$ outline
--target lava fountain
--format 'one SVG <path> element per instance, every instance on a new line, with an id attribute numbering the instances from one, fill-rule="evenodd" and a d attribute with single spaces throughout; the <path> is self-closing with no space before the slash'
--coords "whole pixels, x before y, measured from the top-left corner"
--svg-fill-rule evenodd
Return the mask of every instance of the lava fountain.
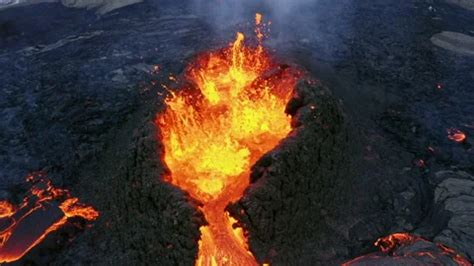
<path id="1" fill-rule="evenodd" d="M 263 36 L 261 14 L 256 14 L 256 34 L 258 42 L 256 46 L 246 45 L 244 34 L 238 33 L 234 42 L 223 49 L 204 53 L 188 66 L 184 74 L 185 82 L 165 100 L 167 109 L 157 117 L 157 124 L 160 128 L 162 141 L 164 148 L 164 160 L 171 173 L 165 180 L 188 192 L 190 196 L 202 203 L 201 209 L 209 225 L 200 227 L 201 237 L 196 265 L 258 265 L 249 249 L 243 230 L 235 225 L 236 222 L 225 209 L 228 204 L 241 198 L 249 183 L 250 167 L 265 153 L 274 147 L 291 131 L 290 118 L 284 111 L 287 103 L 300 76 L 300 72 L 287 66 L 278 65 L 271 58 L 262 45 Z"/>

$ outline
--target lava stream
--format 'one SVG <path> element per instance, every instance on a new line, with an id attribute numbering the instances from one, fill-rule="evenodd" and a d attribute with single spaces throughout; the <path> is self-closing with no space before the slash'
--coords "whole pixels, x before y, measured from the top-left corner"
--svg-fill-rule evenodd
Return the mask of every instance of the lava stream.
<path id="1" fill-rule="evenodd" d="M 250 167 L 266 152 L 274 147 L 291 131 L 290 118 L 284 112 L 287 103 L 300 76 L 299 72 L 287 66 L 281 66 L 274 63 L 261 44 L 263 36 L 261 15 L 256 14 L 256 32 L 258 43 L 256 47 L 244 44 L 245 35 L 238 32 L 235 42 L 220 50 L 204 53 L 194 62 L 190 64 L 185 73 L 185 81 L 179 90 L 166 99 L 167 109 L 157 117 L 157 124 L 160 128 L 162 141 L 164 146 L 164 161 L 172 173 L 165 180 L 184 190 L 203 204 L 201 208 L 209 225 L 201 227 L 201 237 L 196 265 L 257 265 L 256 260 L 250 252 L 242 229 L 234 226 L 236 221 L 225 211 L 226 206 L 240 198 L 249 184 Z"/>

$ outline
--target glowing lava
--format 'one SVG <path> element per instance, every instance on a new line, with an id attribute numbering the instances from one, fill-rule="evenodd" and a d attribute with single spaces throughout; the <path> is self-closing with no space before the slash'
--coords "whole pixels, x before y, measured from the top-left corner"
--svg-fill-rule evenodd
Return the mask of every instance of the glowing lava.
<path id="1" fill-rule="evenodd" d="M 157 119 L 164 148 L 164 160 L 172 174 L 165 179 L 185 191 L 203 204 L 201 208 L 209 225 L 201 227 L 201 237 L 196 265 L 257 265 L 256 261 L 248 249 L 243 230 L 233 225 L 237 222 L 224 210 L 228 204 L 239 199 L 249 184 L 250 167 L 266 152 L 276 146 L 291 130 L 290 119 L 284 111 L 300 73 L 286 66 L 279 66 L 273 62 L 261 44 L 263 36 L 261 28 L 262 24 L 262 16 L 257 13 L 256 20 L 257 27 L 256 32 L 259 43 L 256 47 L 246 46 L 244 42 L 244 34 L 238 32 L 235 42 L 223 49 L 203 54 L 186 69 L 185 77 L 187 82 L 176 92 L 166 99 L 167 109 Z"/>
<path id="2" fill-rule="evenodd" d="M 376 241 L 374 245 L 380 248 L 382 252 L 387 253 L 392 253 L 398 248 L 412 244 L 417 241 L 421 242 L 428 241 L 421 237 L 417 236 L 407 233 L 396 233 L 380 238 Z M 436 243 L 436 246 L 446 255 L 450 257 L 460 266 L 472 266 L 472 264 L 465 258 L 456 252 L 452 249 L 442 244 Z M 413 256 L 429 256 L 435 259 L 435 255 L 425 251 L 410 255 Z"/>
<path id="3" fill-rule="evenodd" d="M 53 187 L 50 181 L 40 174 L 27 176 L 27 181 L 32 187 L 20 205 L 16 206 L 6 201 L 0 201 L 0 263 L 11 262 L 18 260 L 39 243 L 51 232 L 56 230 L 66 223 L 69 217 L 80 217 L 86 220 L 95 220 L 100 214 L 91 207 L 83 204 L 76 198 L 71 196 L 67 190 Z"/>
<path id="4" fill-rule="evenodd" d="M 466 134 L 460 130 L 455 128 L 451 128 L 447 130 L 448 134 L 448 138 L 453 141 L 460 143 L 466 140 Z"/>
<path id="5" fill-rule="evenodd" d="M 410 244 L 417 240 L 419 237 L 406 233 L 396 233 L 380 238 L 373 244 L 378 247 L 379 247 L 381 251 L 385 253 L 390 252 L 395 249 L 401 246 Z"/>

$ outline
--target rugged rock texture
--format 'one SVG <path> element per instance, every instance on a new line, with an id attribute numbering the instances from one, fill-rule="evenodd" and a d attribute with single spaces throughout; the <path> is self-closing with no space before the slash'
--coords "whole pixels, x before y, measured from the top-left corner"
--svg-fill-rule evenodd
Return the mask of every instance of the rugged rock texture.
<path id="1" fill-rule="evenodd" d="M 95 160 L 106 148 L 106 141 L 116 133 L 108 130 L 119 127 L 141 104 L 137 98 L 160 80 L 165 79 L 170 72 L 178 72 L 182 65 L 178 62 L 202 48 L 195 38 L 207 31 L 195 16 L 157 16 L 143 20 L 130 13 L 124 13 L 120 21 L 104 19 L 88 26 L 95 16 L 85 11 L 65 8 L 52 4 L 25 7 L 5 11 L 0 17 L 0 25 L 5 25 L 7 32 L 0 42 L 0 56 L 2 88 L 0 93 L 0 160 L 2 167 L 0 171 L 0 188 L 23 181 L 23 177 L 30 171 L 43 170 L 52 178 L 59 177 L 55 182 L 74 182 L 71 177 L 80 172 L 83 165 Z M 71 28 L 54 28 L 56 23 L 64 23 L 64 19 L 71 21 Z M 51 19 L 50 23 L 42 24 L 38 21 Z M 36 43 L 32 45 L 26 40 L 34 39 Z M 161 71 L 153 70 L 158 64 Z M 61 14 L 52 18 L 50 14 Z M 188 46 L 178 44 L 189 42 Z M 77 32 L 70 32 L 73 27 Z M 187 31 L 177 31 L 183 28 Z"/>
<path id="2" fill-rule="evenodd" d="M 445 226 L 438 232 L 434 238 L 436 242 L 442 243 L 454 248 L 458 251 L 464 253 L 472 262 L 474 259 L 474 176 L 462 171 L 439 171 L 435 176 L 437 180 L 442 181 L 437 186 L 434 193 L 434 201 L 436 212 L 439 216 L 439 220 L 445 221 Z"/>
<path id="3" fill-rule="evenodd" d="M 98 14 L 104 14 L 119 8 L 138 3 L 142 2 L 144 0 L 61 0 L 61 2 L 65 7 L 79 8 L 96 9 Z"/>
<path id="4" fill-rule="evenodd" d="M 444 170 L 431 175 L 430 181 L 435 187 L 433 196 L 431 209 L 428 213 L 427 220 L 422 223 L 416 228 L 415 232 L 432 240 L 433 242 L 419 237 L 403 242 L 392 242 L 391 247 L 381 252 L 377 252 L 362 256 L 346 263 L 346 265 L 400 265 L 399 263 L 410 265 L 424 265 L 428 264 L 453 265 L 472 265 L 470 261 L 473 261 L 474 256 L 473 252 L 474 248 L 474 228 L 473 224 L 474 218 L 474 177 L 466 172 L 458 170 Z"/>
<path id="5" fill-rule="evenodd" d="M 440 33 L 436 34 L 431 37 L 431 42 L 437 46 L 458 53 L 467 55 L 474 56 L 474 37 L 465 34 L 454 32 L 445 31 Z"/>
<path id="6" fill-rule="evenodd" d="M 88 264 L 128 265 L 149 263 L 164 265 L 193 265 L 197 251 L 197 242 L 199 238 L 199 226 L 204 223 L 202 215 L 197 210 L 197 206 L 191 202 L 183 193 L 160 180 L 163 171 L 158 150 L 157 135 L 154 124 L 144 122 L 153 118 L 142 114 L 134 118 L 146 124 L 138 129 L 128 128 L 125 132 L 134 131 L 131 144 L 118 146 L 112 150 L 110 156 L 122 148 L 128 150 L 128 156 L 121 158 L 116 157 L 111 161 L 104 160 L 100 162 L 111 167 L 106 171 L 101 171 L 102 179 L 85 178 L 92 190 L 89 194 L 99 209 L 103 210 L 101 214 L 100 222 L 92 228 L 93 232 L 79 239 L 58 259 L 54 263 L 58 265 L 64 265 L 73 264 L 78 261 Z M 123 142 L 127 135 L 121 135 L 115 140 Z"/>
<path id="7" fill-rule="evenodd" d="M 0 0 L 0 10 L 4 9 L 44 3 L 56 3 L 61 2 L 64 6 L 72 8 L 76 8 L 95 9 L 97 14 L 102 15 L 117 9 L 127 6 L 143 2 L 143 0 Z"/>
<path id="8" fill-rule="evenodd" d="M 0 0 L 0 11 L 6 9 L 10 8 L 23 6 L 28 5 L 44 3 L 51 3 L 60 1 L 58 0 Z"/>

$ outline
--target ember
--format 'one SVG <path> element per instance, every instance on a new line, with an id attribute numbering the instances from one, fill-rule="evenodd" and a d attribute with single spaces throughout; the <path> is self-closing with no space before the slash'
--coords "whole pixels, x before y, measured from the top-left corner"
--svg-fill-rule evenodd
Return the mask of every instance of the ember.
<path id="1" fill-rule="evenodd" d="M 248 249 L 243 230 L 235 226 L 236 221 L 224 210 L 228 204 L 239 199 L 249 184 L 249 169 L 263 154 L 271 149 L 291 131 L 290 118 L 284 112 L 286 104 L 299 77 L 299 72 L 288 67 L 281 67 L 272 62 L 262 45 L 262 16 L 258 13 L 255 18 L 257 26 L 256 33 L 259 43 L 256 48 L 244 45 L 245 34 L 238 33 L 235 42 L 228 47 L 217 51 L 205 53 L 189 66 L 186 72 L 186 78 L 196 85 L 182 88 L 166 100 L 167 110 L 158 116 L 157 123 L 160 127 L 165 151 L 164 160 L 172 173 L 166 180 L 188 192 L 192 197 L 203 203 L 202 210 L 209 225 L 201 227 L 201 237 L 196 265 L 256 265 L 256 261 Z"/>
<path id="2" fill-rule="evenodd" d="M 40 174 L 27 176 L 27 181 L 31 186 L 31 188 L 21 204 L 15 206 L 9 202 L 5 201 L 0 201 L 0 263 L 16 261 L 22 257 L 30 250 L 38 244 L 50 233 L 58 229 L 67 222 L 69 217 L 79 217 L 91 221 L 97 219 L 99 213 L 91 207 L 80 203 L 78 199 L 71 196 L 67 190 L 53 187 L 50 181 Z"/>
<path id="3" fill-rule="evenodd" d="M 466 134 L 458 129 L 454 128 L 451 128 L 447 130 L 448 134 L 448 138 L 453 141 L 458 142 L 463 142 L 466 138 Z"/>
<path id="4" fill-rule="evenodd" d="M 13 205 L 6 201 L 0 201 L 0 218 L 3 218 L 11 216 L 14 212 L 14 208 Z"/>
<path id="5" fill-rule="evenodd" d="M 395 233 L 386 237 L 380 238 L 374 243 L 374 245 L 380 248 L 382 252 L 390 252 L 399 247 L 405 245 L 409 244 L 416 240 L 416 237 L 407 233 Z"/>

